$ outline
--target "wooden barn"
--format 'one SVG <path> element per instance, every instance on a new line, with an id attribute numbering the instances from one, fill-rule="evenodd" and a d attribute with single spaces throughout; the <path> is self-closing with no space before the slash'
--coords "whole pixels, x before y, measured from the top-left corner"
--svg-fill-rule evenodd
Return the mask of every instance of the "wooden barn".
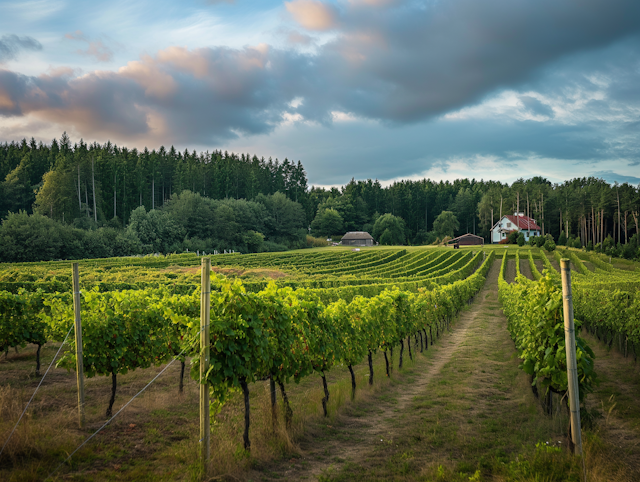
<path id="1" fill-rule="evenodd" d="M 348 232 L 341 238 L 341 244 L 351 246 L 374 246 L 374 240 L 372 236 L 366 232 Z"/>
<path id="2" fill-rule="evenodd" d="M 450 240 L 447 244 L 449 245 L 453 245 L 454 247 L 461 246 L 484 245 L 484 238 L 473 234 L 468 233 L 463 235 L 456 238 Z"/>

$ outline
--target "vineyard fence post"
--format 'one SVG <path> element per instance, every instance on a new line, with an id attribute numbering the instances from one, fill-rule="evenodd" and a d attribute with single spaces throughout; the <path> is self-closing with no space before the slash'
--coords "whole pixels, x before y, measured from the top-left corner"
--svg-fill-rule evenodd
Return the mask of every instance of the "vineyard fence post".
<path id="1" fill-rule="evenodd" d="M 78 407 L 79 425 L 81 429 L 84 426 L 85 422 L 84 398 L 83 350 L 81 316 L 81 306 L 79 282 L 79 267 L 78 263 L 73 263 L 72 267 L 73 275 L 73 297 L 74 319 L 76 354 L 76 368 L 78 395 Z"/>
<path id="2" fill-rule="evenodd" d="M 210 279 L 211 264 L 210 258 L 202 258 L 201 286 L 200 349 L 201 356 L 200 365 L 200 432 L 201 456 L 203 473 L 206 478 L 208 470 L 208 465 L 210 458 L 210 427 L 209 388 L 205 380 L 206 375 L 209 369 L 210 357 Z"/>
<path id="3" fill-rule="evenodd" d="M 582 455 L 582 447 L 580 417 L 579 392 L 577 368 L 576 355 L 576 345 L 574 319 L 572 296 L 570 260 L 565 258 L 561 260 L 561 267 L 563 299 L 563 306 L 566 354 L 568 383 L 568 391 L 571 422 L 571 436 L 575 449 L 574 453 L 577 455 Z"/>

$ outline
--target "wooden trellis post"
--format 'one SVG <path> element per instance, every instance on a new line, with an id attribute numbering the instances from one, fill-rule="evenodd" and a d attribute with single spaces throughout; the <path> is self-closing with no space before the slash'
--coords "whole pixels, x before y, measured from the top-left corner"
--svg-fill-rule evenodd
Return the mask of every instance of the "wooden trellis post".
<path id="1" fill-rule="evenodd" d="M 571 422 L 571 437 L 575 448 L 574 453 L 578 455 L 582 454 L 581 428 L 580 419 L 579 392 L 577 368 L 576 353 L 576 345 L 574 319 L 572 298 L 571 281 L 570 260 L 565 258 L 561 260 L 561 273 L 562 281 L 565 342 L 567 365 L 568 387 L 568 392 Z"/>
<path id="2" fill-rule="evenodd" d="M 210 355 L 210 275 L 211 268 L 210 258 L 202 258 L 201 265 L 201 310 L 200 325 L 201 329 L 200 336 L 200 413 L 200 436 L 202 469 L 205 477 L 207 476 L 208 465 L 210 458 L 210 425 L 209 388 L 204 379 L 209 369 Z"/>
<path id="3" fill-rule="evenodd" d="M 84 399 L 84 385 L 83 362 L 83 345 L 82 338 L 81 315 L 80 293 L 79 282 L 79 267 L 78 263 L 73 263 L 72 267 L 73 275 L 73 296 L 74 318 L 76 353 L 76 368 L 78 395 L 78 406 L 79 426 L 82 428 L 85 422 Z"/>

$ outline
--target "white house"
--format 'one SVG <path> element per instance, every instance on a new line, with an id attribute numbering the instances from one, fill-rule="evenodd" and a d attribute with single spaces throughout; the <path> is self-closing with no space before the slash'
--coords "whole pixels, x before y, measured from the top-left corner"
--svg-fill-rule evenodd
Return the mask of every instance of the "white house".
<path id="1" fill-rule="evenodd" d="M 504 215 L 493 227 L 491 237 L 492 243 L 498 243 L 507 237 L 508 233 L 515 230 L 523 232 L 526 241 L 528 241 L 530 237 L 541 235 L 542 228 L 536 224 L 535 220 L 524 215 L 524 213 L 514 213 L 514 215 Z"/>

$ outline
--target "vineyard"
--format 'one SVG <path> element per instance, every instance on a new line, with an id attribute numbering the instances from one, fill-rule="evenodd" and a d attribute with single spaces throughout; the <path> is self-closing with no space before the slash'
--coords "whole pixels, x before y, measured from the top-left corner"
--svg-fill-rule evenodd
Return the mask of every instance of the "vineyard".
<path id="1" fill-rule="evenodd" d="M 331 378 L 343 377 L 349 392 L 345 399 L 356 400 L 360 391 L 404 373 L 402 364 L 412 366 L 438 346 L 438 339 L 454 330 L 453 323 L 482 290 L 492 266 L 499 266 L 499 297 L 522 368 L 545 410 L 551 413 L 552 394 L 557 394 L 556 405 L 567 390 L 567 382 L 559 266 L 560 258 L 571 259 L 576 325 L 632 361 L 640 351 L 640 271 L 616 269 L 600 256 L 576 250 L 548 252 L 536 249 L 462 249 L 397 247 L 366 249 L 358 252 L 342 248 L 255 255 L 228 254 L 211 256 L 209 367 L 204 376 L 212 401 L 213 438 L 231 429 L 223 427 L 232 405 L 241 421 L 229 425 L 240 429 L 235 454 L 256 452 L 252 421 L 257 419 L 295 438 L 309 405 L 316 405 L 320 417 L 335 417 L 337 407 Z M 92 470 L 86 459 L 91 450 L 93 433 L 130 403 L 128 384 L 132 372 L 149 373 L 150 385 L 174 362 L 180 364 L 172 391 L 177 397 L 200 383 L 201 298 L 201 255 L 176 255 L 80 261 L 79 265 L 83 366 L 85 379 L 107 377 L 109 389 L 91 393 L 90 430 L 84 427 L 80 443 L 62 453 L 34 457 L 20 445 L 24 437 L 18 424 L 16 440 L 8 440 L 0 456 L 0 473 L 20 474 L 26 480 L 56 479 L 79 470 L 74 458 L 83 459 L 82 470 Z M 72 381 L 77 366 L 72 275 L 69 262 L 0 265 L 0 350 L 8 360 L 20 350 L 34 350 L 31 378 L 42 381 L 43 369 L 59 347 L 55 375 Z M 591 344 L 578 335 L 577 346 L 580 399 L 584 406 L 588 394 L 596 390 L 598 367 Z M 3 414 L 2 435 L 9 438 L 15 421 Z M 255 401 L 268 392 L 266 407 Z M 188 463 L 196 468 L 198 460 L 187 457 Z M 308 393 L 322 395 L 309 401 Z M 124 379 L 126 397 L 120 393 Z M 46 361 L 40 359 L 48 346 Z M 193 416 L 198 402 L 189 409 Z M 257 426 L 260 438 L 265 428 Z"/>

